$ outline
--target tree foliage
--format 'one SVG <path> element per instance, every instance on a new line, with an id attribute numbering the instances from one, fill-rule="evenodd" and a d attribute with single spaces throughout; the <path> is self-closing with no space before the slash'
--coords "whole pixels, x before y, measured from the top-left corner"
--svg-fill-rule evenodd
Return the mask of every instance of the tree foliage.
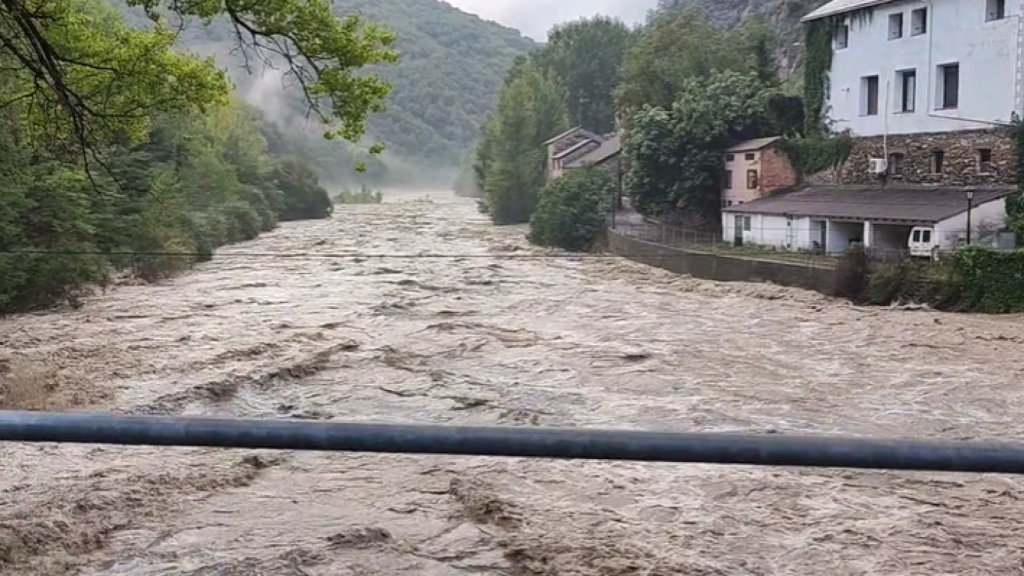
<path id="1" fill-rule="evenodd" d="M 530 221 L 529 240 L 537 245 L 555 247 L 571 251 L 581 251 L 591 245 L 605 227 L 610 206 L 610 194 L 613 184 L 609 174 L 597 168 L 592 167 L 570 171 L 566 175 L 551 182 L 542 191 L 537 208 Z"/>
<path id="2" fill-rule="evenodd" d="M 715 72 L 734 71 L 743 73 L 755 71 L 759 63 L 752 55 L 751 46 L 763 40 L 763 29 L 758 29 L 756 34 L 749 34 L 744 30 L 729 30 L 716 27 L 702 9 L 691 7 L 676 11 L 664 11 L 657 14 L 626 55 L 622 65 L 622 80 L 616 91 L 617 106 L 626 114 L 636 112 L 646 105 L 665 108 L 670 107 L 687 81 L 695 77 L 706 77 Z"/>
<path id="3" fill-rule="evenodd" d="M 549 32 L 547 47 L 542 53 L 544 65 L 560 78 L 566 90 L 567 108 L 572 125 L 578 125 L 599 134 L 611 132 L 616 128 L 616 113 L 613 92 L 619 81 L 620 65 L 627 51 L 639 33 L 631 29 L 619 19 L 597 16 L 557 25 Z"/>
<path id="4" fill-rule="evenodd" d="M 139 139 L 144 136 L 150 110 L 169 112 L 201 111 L 225 103 L 230 92 L 227 80 L 211 59 L 200 59 L 170 49 L 178 36 L 172 20 L 196 19 L 208 23 L 219 17 L 227 21 L 243 56 L 287 62 L 287 73 L 301 87 L 310 110 L 326 125 L 325 136 L 357 140 L 363 135 L 368 114 L 380 110 L 390 87 L 377 77 L 356 74 L 364 65 L 395 61 L 394 35 L 352 14 L 344 19 L 333 18 L 327 0 L 269 0 L 255 3 L 236 0 L 127 0 L 130 5 L 142 8 L 152 22 L 148 30 L 130 28 L 112 7 L 92 0 L 37 0 L 33 2 L 5 2 L 0 5 L 0 60 L 4 65 L 5 102 L 21 102 L 22 128 L 28 136 L 43 136 L 54 141 L 73 137 L 77 144 L 91 150 L 118 133 Z"/>
<path id="5" fill-rule="evenodd" d="M 277 125 L 231 97 L 225 76 L 212 62 L 170 49 L 177 31 L 165 24 L 169 11 L 180 17 L 225 18 L 250 54 L 284 58 L 330 137 L 359 138 L 368 115 L 379 108 L 388 86 L 373 76 L 357 73 L 367 63 L 392 61 L 391 35 L 357 18 L 333 19 L 325 1 L 274 0 L 258 4 L 202 0 L 133 2 L 145 7 L 154 24 L 145 30 L 127 26 L 117 11 L 93 0 L 39 0 L 33 3 L 0 2 L 0 171 L 6 178 L 0 193 L 0 314 L 75 301 L 92 283 L 103 282 L 112 270 L 128 268 L 143 278 L 155 280 L 210 257 L 219 245 L 254 238 L 283 220 L 329 216 L 332 204 L 312 169 L 292 154 Z M 105 170 L 96 170 L 95 159 L 101 161 Z"/>
<path id="6" fill-rule="evenodd" d="M 612 95 L 621 61 L 636 34 L 619 21 L 599 17 L 573 22 L 557 27 L 552 31 L 548 45 L 516 60 L 507 74 L 500 96 L 498 108 L 483 127 L 474 155 L 473 173 L 484 198 L 482 206 L 495 223 L 504 224 L 528 222 L 535 208 L 538 196 L 546 181 L 544 141 L 568 128 L 572 119 L 582 120 L 598 132 L 614 128 L 616 115 Z"/>
<path id="7" fill-rule="evenodd" d="M 486 154 L 483 158 L 483 180 L 481 184 L 488 213 L 495 224 L 511 224 L 527 222 L 532 214 L 545 179 L 545 152 L 540 143 L 566 129 L 568 123 L 564 102 L 564 92 L 556 80 L 537 66 L 532 64 L 523 68 L 502 93 L 495 116 L 487 128 L 490 141 L 486 146 Z"/>
<path id="8" fill-rule="evenodd" d="M 765 123 L 765 103 L 769 94 L 754 73 L 718 72 L 705 77 L 692 77 L 684 80 L 670 109 L 647 106 L 635 116 L 624 149 L 629 169 L 626 175 L 627 187 L 631 190 L 634 207 L 644 215 L 662 215 L 678 209 L 713 221 L 718 213 L 722 167 L 721 154 L 728 146 L 743 140 L 763 135 Z"/>

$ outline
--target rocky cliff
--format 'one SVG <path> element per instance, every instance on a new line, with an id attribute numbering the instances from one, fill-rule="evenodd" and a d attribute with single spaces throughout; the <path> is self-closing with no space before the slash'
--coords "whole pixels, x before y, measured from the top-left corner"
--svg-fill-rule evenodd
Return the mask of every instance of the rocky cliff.
<path id="1" fill-rule="evenodd" d="M 781 69 L 785 75 L 792 76 L 799 68 L 802 60 L 803 50 L 802 45 L 803 37 L 800 19 L 805 15 L 829 0 L 660 0 L 659 9 L 680 9 L 690 6 L 697 6 L 717 24 L 729 28 L 737 27 L 754 18 L 763 18 L 770 28 L 778 32 L 777 55 Z"/>

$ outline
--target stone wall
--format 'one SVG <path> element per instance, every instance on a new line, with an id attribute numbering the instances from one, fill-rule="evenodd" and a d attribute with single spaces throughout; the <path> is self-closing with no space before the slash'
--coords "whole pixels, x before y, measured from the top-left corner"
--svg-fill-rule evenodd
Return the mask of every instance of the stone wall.
<path id="1" fill-rule="evenodd" d="M 835 273 L 834 269 L 759 259 L 700 252 L 693 252 L 624 236 L 609 229 L 608 242 L 610 250 L 634 261 L 674 272 L 717 281 L 769 282 L 780 285 L 809 289 L 829 295 L 834 295 Z"/>
<path id="2" fill-rule="evenodd" d="M 889 154 L 903 154 L 902 176 L 892 175 L 888 176 L 889 181 L 910 184 L 953 186 L 1016 184 L 1016 153 L 1012 136 L 1005 131 L 996 129 L 961 132 L 892 135 L 888 137 Z M 880 183 L 882 179 L 868 171 L 869 158 L 884 158 L 883 137 L 856 137 L 851 155 L 838 172 L 837 179 L 831 179 L 824 175 L 816 175 L 813 181 L 823 183 L 862 184 Z M 978 149 L 991 149 L 991 173 L 980 173 L 978 167 Z M 942 173 L 933 173 L 935 151 L 943 151 Z"/>
<path id="3" fill-rule="evenodd" d="M 785 153 L 773 147 L 770 147 L 762 151 L 760 159 L 760 174 L 759 186 L 762 197 L 780 189 L 793 186 L 799 183 L 799 177 L 788 157 Z"/>

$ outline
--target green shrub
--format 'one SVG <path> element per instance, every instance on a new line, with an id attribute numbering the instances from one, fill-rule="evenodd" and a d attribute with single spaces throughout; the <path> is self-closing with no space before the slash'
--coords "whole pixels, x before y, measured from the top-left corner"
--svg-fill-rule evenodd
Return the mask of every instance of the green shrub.
<path id="1" fill-rule="evenodd" d="M 1000 251 L 983 248 L 972 247 L 960 250 L 950 256 L 948 261 L 953 279 L 959 289 L 958 308 L 965 311 L 989 313 L 1007 313 L 1024 311 L 1024 250 Z"/>
<path id="2" fill-rule="evenodd" d="M 867 253 L 861 245 L 854 245 L 840 259 L 836 267 L 834 291 L 836 296 L 843 297 L 855 302 L 862 302 L 869 282 L 869 270 Z"/>
<path id="3" fill-rule="evenodd" d="M 383 193 L 380 191 L 374 191 L 364 185 L 360 188 L 355 190 L 344 188 L 339 193 L 334 196 L 333 201 L 340 204 L 380 204 L 383 200 Z"/>
<path id="4" fill-rule="evenodd" d="M 228 240 L 233 242 L 256 239 L 261 231 L 262 219 L 254 207 L 246 202 L 239 200 L 233 200 L 225 204 L 222 208 L 229 226 Z"/>
<path id="5" fill-rule="evenodd" d="M 541 193 L 537 208 L 530 220 L 529 240 L 538 245 L 556 247 L 571 251 L 581 251 L 591 245 L 604 228 L 610 205 L 611 178 L 604 172 L 594 167 L 581 170 L 574 170 L 548 184 Z"/>

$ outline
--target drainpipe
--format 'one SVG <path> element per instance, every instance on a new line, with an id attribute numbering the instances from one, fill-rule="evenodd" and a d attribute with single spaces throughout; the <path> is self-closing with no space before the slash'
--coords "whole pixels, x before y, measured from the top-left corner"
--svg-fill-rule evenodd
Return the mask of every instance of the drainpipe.
<path id="1" fill-rule="evenodd" d="M 885 87 L 884 109 L 883 124 L 883 156 L 885 160 L 888 174 L 889 151 L 888 146 L 889 118 L 890 112 L 890 103 L 891 81 L 887 79 Z M 883 188 L 886 181 L 887 183 L 888 178 L 883 181 Z"/>

